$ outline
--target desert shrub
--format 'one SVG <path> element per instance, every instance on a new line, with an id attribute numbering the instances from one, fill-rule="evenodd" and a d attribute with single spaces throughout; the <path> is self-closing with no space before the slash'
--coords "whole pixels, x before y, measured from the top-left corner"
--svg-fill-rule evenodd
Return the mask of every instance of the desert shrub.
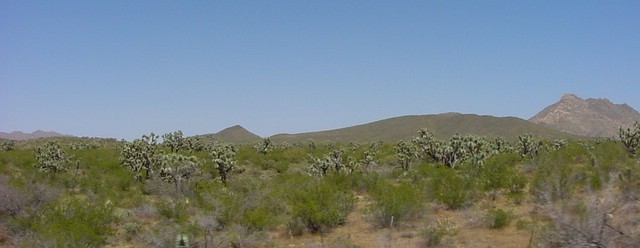
<path id="1" fill-rule="evenodd" d="M 447 237 L 451 237 L 457 235 L 458 231 L 458 227 L 456 222 L 447 218 L 442 219 L 438 219 L 435 223 L 430 224 L 428 227 L 423 230 L 422 235 L 425 240 L 425 247 L 434 247 L 440 245 Z"/>
<path id="2" fill-rule="evenodd" d="M 459 209 L 469 205 L 474 201 L 477 195 L 476 190 L 476 182 L 467 176 L 458 174 L 458 171 L 446 168 L 438 168 L 434 170 L 433 169 L 427 184 L 429 194 L 431 198 L 445 205 L 450 209 Z"/>
<path id="3" fill-rule="evenodd" d="M 535 166 L 535 173 L 531 185 L 530 190 L 536 201 L 540 203 L 551 202 L 559 200 L 569 199 L 574 194 L 574 187 L 581 183 L 586 182 L 586 174 L 581 169 L 590 159 L 589 154 L 581 147 L 578 144 L 572 143 L 567 145 L 564 149 L 546 152 L 540 156 L 533 162 Z"/>
<path id="4" fill-rule="evenodd" d="M 492 209 L 488 211 L 485 215 L 485 219 L 488 227 L 494 229 L 501 229 L 508 226 L 511 222 L 513 218 L 513 214 L 509 212 L 502 209 L 496 208 L 497 209 Z"/>
<path id="5" fill-rule="evenodd" d="M 370 210 L 373 214 L 374 222 L 381 227 L 389 227 L 392 221 L 396 223 L 411 219 L 418 214 L 421 208 L 421 203 L 420 192 L 413 185 L 406 183 L 402 183 L 396 186 L 384 181 L 380 181 L 373 189 L 369 191 L 370 195 L 374 200 Z"/>
<path id="6" fill-rule="evenodd" d="M 313 233 L 323 232 L 334 227 L 345 223 L 348 215 L 352 209 L 355 202 L 353 194 L 346 189 L 340 188 L 320 180 L 309 178 L 307 182 L 298 186 L 294 189 L 290 189 L 289 198 L 289 203 L 292 209 L 291 220 L 292 222 L 300 221 L 305 224 L 308 230 Z"/>
<path id="7" fill-rule="evenodd" d="M 178 200 L 166 199 L 158 202 L 157 207 L 158 213 L 165 218 L 173 221 L 177 223 L 182 223 L 188 220 L 189 216 L 187 212 L 187 203 L 183 200 Z"/>
<path id="8" fill-rule="evenodd" d="M 114 234 L 113 226 L 115 219 L 112 214 L 113 207 L 111 203 L 98 204 L 94 204 L 87 201 L 75 198 L 61 200 L 42 216 L 40 220 L 33 224 L 33 229 L 41 238 L 46 240 L 55 247 L 94 247 L 106 245 L 107 238 Z M 26 246 L 30 246 L 28 240 Z"/>

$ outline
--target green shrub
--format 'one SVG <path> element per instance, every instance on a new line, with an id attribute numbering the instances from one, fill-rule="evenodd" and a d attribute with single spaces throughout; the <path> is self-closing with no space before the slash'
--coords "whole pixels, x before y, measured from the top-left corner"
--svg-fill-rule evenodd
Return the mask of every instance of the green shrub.
<path id="1" fill-rule="evenodd" d="M 114 234 L 113 223 L 116 221 L 112 214 L 113 209 L 112 204 L 108 203 L 95 205 L 84 200 L 72 198 L 65 200 L 61 200 L 47 212 L 42 217 L 33 227 L 34 231 L 41 237 L 47 240 L 56 247 L 96 247 L 105 245 L 108 237 Z"/>
<path id="2" fill-rule="evenodd" d="M 372 214 L 377 225 L 381 227 L 389 227 L 392 220 L 395 222 L 400 222 L 411 219 L 417 215 L 421 208 L 421 202 L 420 193 L 412 184 L 405 183 L 395 186 L 385 181 L 381 181 L 376 187 L 370 190 L 370 194 L 374 201 L 371 207 Z"/>
<path id="3" fill-rule="evenodd" d="M 334 227 L 345 223 L 348 215 L 352 209 L 355 202 L 353 194 L 347 190 L 317 179 L 308 178 L 308 183 L 301 185 L 294 189 L 290 189 L 289 200 L 292 210 L 291 222 L 301 221 L 311 233 L 323 232 Z"/>
<path id="4" fill-rule="evenodd" d="M 477 186 L 474 180 L 466 176 L 459 175 L 457 171 L 447 168 L 438 168 L 437 170 L 433 170 L 434 175 L 431 175 L 428 184 L 428 189 L 431 198 L 445 205 L 450 209 L 458 209 L 470 205 L 475 199 L 477 194 L 475 190 Z"/>
<path id="5" fill-rule="evenodd" d="M 513 218 L 511 213 L 501 209 L 497 208 L 491 210 L 487 212 L 485 216 L 488 226 L 493 229 L 501 229 L 508 226 Z"/>

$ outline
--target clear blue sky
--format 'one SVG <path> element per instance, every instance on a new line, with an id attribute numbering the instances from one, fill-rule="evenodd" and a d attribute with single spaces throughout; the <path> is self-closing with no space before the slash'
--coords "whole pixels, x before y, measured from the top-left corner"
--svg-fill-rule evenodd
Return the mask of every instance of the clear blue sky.
<path id="1" fill-rule="evenodd" d="M 616 103 L 627 103 L 638 109 L 640 103 L 640 1 L 270 1 L 0 1 L 0 131 L 52 130 L 75 135 L 132 139 L 149 132 L 164 133 L 180 129 L 187 135 L 210 133 L 238 124 L 262 136 L 339 128 L 401 115 L 458 112 L 529 118 L 568 92 L 587 98 L 607 98 Z"/>

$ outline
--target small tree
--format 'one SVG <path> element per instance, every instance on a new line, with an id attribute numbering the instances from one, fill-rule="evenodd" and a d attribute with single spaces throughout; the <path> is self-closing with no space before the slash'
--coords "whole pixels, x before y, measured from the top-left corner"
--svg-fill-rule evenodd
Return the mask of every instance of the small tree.
<path id="1" fill-rule="evenodd" d="M 401 141 L 396 145 L 395 149 L 395 153 L 394 157 L 399 161 L 400 167 L 404 170 L 410 170 L 411 163 L 417 158 L 417 150 L 415 146 L 411 143 L 409 142 Z"/>
<path id="2" fill-rule="evenodd" d="M 179 129 L 178 131 L 176 131 L 171 133 L 167 133 L 162 136 L 163 140 L 163 146 L 167 147 L 172 151 L 170 152 L 175 153 L 182 149 L 186 147 L 186 143 L 183 134 Z"/>
<path id="3" fill-rule="evenodd" d="M 141 139 L 137 139 L 130 143 L 125 143 L 122 148 L 121 153 L 121 164 L 126 167 L 127 167 L 136 173 L 135 179 L 142 182 L 147 179 L 150 179 L 155 166 L 158 164 L 158 159 L 156 155 L 157 141 L 158 136 L 152 133 L 148 136 L 144 134 Z"/>
<path id="4" fill-rule="evenodd" d="M 232 144 L 218 143 L 213 146 L 210 152 L 210 156 L 212 157 L 214 165 L 218 172 L 220 178 L 225 186 L 230 175 L 236 168 L 236 161 L 235 157 L 236 149 Z"/>
<path id="5" fill-rule="evenodd" d="M 174 183 L 177 196 L 181 190 L 181 185 L 184 181 L 188 180 L 194 176 L 199 172 L 199 162 L 195 156 L 185 156 L 180 154 L 172 153 L 161 156 L 160 161 L 161 161 L 160 176 L 164 182 Z"/>
<path id="6" fill-rule="evenodd" d="M 41 172 L 50 172 L 54 173 L 62 172 L 66 171 L 69 166 L 71 160 L 69 156 L 61 147 L 57 142 L 53 141 L 48 141 L 45 145 L 36 149 L 36 158 L 39 162 L 33 166 L 37 167 Z"/>

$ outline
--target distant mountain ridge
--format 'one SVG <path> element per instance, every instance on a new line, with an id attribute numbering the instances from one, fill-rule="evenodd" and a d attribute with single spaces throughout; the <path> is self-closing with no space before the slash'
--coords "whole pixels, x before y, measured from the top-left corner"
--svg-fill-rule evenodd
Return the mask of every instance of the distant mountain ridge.
<path id="1" fill-rule="evenodd" d="M 196 136 L 205 140 L 205 142 L 209 143 L 213 140 L 218 139 L 227 142 L 236 144 L 240 144 L 253 143 L 262 139 L 263 138 L 249 131 L 243 127 L 239 125 L 234 126 L 230 127 L 213 134 L 198 135 Z"/>
<path id="2" fill-rule="evenodd" d="M 549 106 L 531 118 L 530 121 L 560 130 L 566 132 L 578 135 L 592 137 L 617 137 L 620 126 L 630 126 L 634 122 L 640 120 L 640 113 L 627 104 L 615 104 L 606 99 L 597 99 L 589 98 L 585 100 L 573 94 L 565 94 L 559 101 Z"/>
<path id="3" fill-rule="evenodd" d="M 491 137 L 501 136 L 507 139 L 514 140 L 521 134 L 530 133 L 537 137 L 549 139 L 558 138 L 578 138 L 578 136 L 570 134 L 527 121 L 516 117 L 504 117 L 484 116 L 472 114 L 446 113 L 445 114 L 404 116 L 386 119 L 361 125 L 324 131 L 295 134 L 280 134 L 269 137 L 273 142 L 295 142 L 310 139 L 319 142 L 368 142 L 383 141 L 394 142 L 409 139 L 416 136 L 418 131 L 423 128 L 430 129 L 436 137 L 442 139 L 449 138 L 455 134 L 473 134 Z"/>
<path id="4" fill-rule="evenodd" d="M 56 132 L 50 131 L 44 131 L 38 130 L 31 133 L 25 133 L 20 131 L 16 131 L 9 133 L 4 132 L 0 132 L 0 139 L 15 140 L 26 140 L 42 138 L 57 137 L 72 137 L 71 135 L 61 134 Z"/>

